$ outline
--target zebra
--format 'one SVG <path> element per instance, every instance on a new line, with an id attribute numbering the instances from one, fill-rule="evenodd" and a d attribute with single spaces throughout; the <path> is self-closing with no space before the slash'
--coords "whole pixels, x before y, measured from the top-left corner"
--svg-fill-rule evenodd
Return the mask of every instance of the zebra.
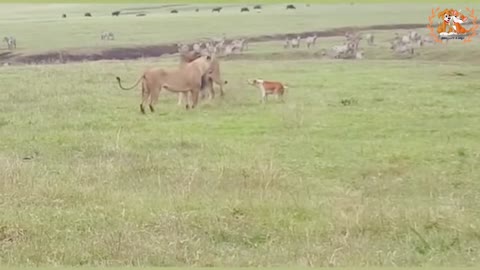
<path id="1" fill-rule="evenodd" d="M 310 46 L 315 46 L 316 42 L 317 36 L 315 33 L 313 36 L 310 36 L 306 38 L 305 39 L 307 47 L 308 48 L 312 47 Z"/>
<path id="2" fill-rule="evenodd" d="M 231 43 L 234 47 L 240 49 L 238 50 L 243 51 L 247 49 L 248 49 L 248 41 L 245 39 L 239 39 L 237 40 L 233 40 Z"/>
<path id="3" fill-rule="evenodd" d="M 9 37 L 4 37 L 3 41 L 6 42 L 9 50 L 14 49 L 16 49 L 16 41 L 15 37 L 11 36 Z"/>
<path id="4" fill-rule="evenodd" d="M 368 33 L 367 35 L 366 33 L 366 38 L 368 46 L 369 45 L 374 45 L 374 34 L 372 33 Z"/>
<path id="5" fill-rule="evenodd" d="M 297 36 L 297 38 L 291 40 L 290 43 L 292 48 L 299 48 L 300 46 L 300 40 L 301 40 L 300 36 Z"/>
<path id="6" fill-rule="evenodd" d="M 101 39 L 104 40 L 114 40 L 114 34 L 111 32 L 107 32 L 105 31 L 101 33 Z"/>

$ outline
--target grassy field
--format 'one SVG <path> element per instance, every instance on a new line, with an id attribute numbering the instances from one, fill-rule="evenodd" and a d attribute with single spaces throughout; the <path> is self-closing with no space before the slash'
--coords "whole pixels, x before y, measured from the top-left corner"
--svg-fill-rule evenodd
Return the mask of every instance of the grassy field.
<path id="1" fill-rule="evenodd" d="M 480 158 L 479 58 L 478 39 L 469 44 L 452 41 L 448 46 L 437 45 L 421 47 L 414 59 L 397 59 L 388 51 L 386 41 L 393 34 L 381 31 L 377 47 L 366 47 L 366 59 L 355 61 L 336 61 L 296 55 L 280 49 L 280 42 L 250 43 L 252 59 L 230 59 L 221 62 L 223 75 L 228 81 L 225 98 L 202 102 L 195 110 L 186 111 L 176 105 L 176 95 L 163 93 L 154 113 L 139 114 L 140 90 L 120 91 L 114 77 L 121 76 L 129 86 L 146 66 L 177 66 L 177 57 L 123 61 L 105 61 L 57 65 L 0 67 L 0 265 L 80 266 L 476 266 L 480 258 Z M 117 28 L 127 35 L 135 33 L 143 39 L 119 37 L 119 44 L 130 45 L 185 39 L 229 30 L 229 34 L 263 34 L 275 31 L 307 31 L 338 26 L 419 22 L 429 13 L 406 6 L 389 9 L 382 5 L 356 7 L 365 17 L 357 20 L 345 14 L 354 14 L 354 7 L 333 22 L 309 10 L 297 10 L 297 14 L 275 21 L 279 7 L 272 8 L 270 20 L 262 21 L 260 16 L 226 12 L 214 20 L 208 15 L 179 15 L 177 19 L 160 13 L 142 18 L 130 17 L 108 18 L 110 8 L 90 6 L 89 10 L 106 13 L 103 17 L 69 19 L 68 27 L 56 17 L 47 23 L 47 18 L 64 12 L 60 6 L 19 8 L 11 18 L 2 16 L 0 29 L 8 26 L 22 34 L 22 53 L 54 46 L 64 48 L 98 46 L 88 41 L 91 29 L 99 31 L 118 19 L 124 27 Z M 245 84 L 245 79 L 257 77 L 285 81 L 290 85 L 283 104 L 273 99 L 262 106 L 258 90 Z M 51 28 L 42 27 L 43 33 L 70 33 L 70 37 L 55 43 L 49 38 L 43 46 L 34 40 L 43 34 L 34 27 L 42 21 Z M 242 21 L 244 25 L 209 27 L 215 25 L 215 20 Z M 338 37 L 318 40 L 320 48 L 342 42 Z M 133 20 L 163 23 L 144 28 Z M 345 107 L 339 102 L 343 99 L 355 99 L 357 103 Z M 314 10 L 334 10 L 335 6 L 319 7 Z M 197 32 L 186 26 L 201 23 Z M 402 12 L 408 8 L 411 12 L 405 19 Z M 85 7 L 70 8 L 84 12 Z"/>
<path id="2" fill-rule="evenodd" d="M 285 5 L 274 4 L 264 5 L 262 13 L 252 11 L 248 14 L 239 12 L 241 4 L 226 6 L 221 13 L 211 13 L 211 8 L 218 5 L 183 5 L 168 7 L 159 4 L 143 5 L 102 5 L 69 5 L 65 4 L 47 5 L 11 5 L 0 8 L 0 35 L 14 35 L 17 39 L 19 52 L 26 53 L 71 48 L 98 48 L 143 45 L 171 42 L 189 41 L 200 38 L 208 38 L 225 34 L 229 37 L 248 35 L 269 34 L 321 30 L 337 27 L 413 23 L 427 23 L 432 8 L 439 4 L 405 4 L 325 5 L 313 4 L 309 7 L 299 3 L 296 11 L 285 10 Z M 147 17 L 136 17 L 134 13 L 113 18 L 110 13 L 117 10 L 124 12 L 147 12 Z M 113 31 L 116 37 L 116 41 L 102 41 L 99 34 L 103 31 Z M 472 5 L 456 3 L 449 6 L 461 9 Z M 83 17 L 84 12 L 92 12 L 93 18 Z M 171 9 L 179 10 L 179 14 L 169 14 Z M 63 13 L 68 14 L 66 19 L 60 18 Z M 2 42 L 1 48 L 6 50 L 6 45 Z M 197 8 L 201 8 L 198 13 L 193 11 Z"/>

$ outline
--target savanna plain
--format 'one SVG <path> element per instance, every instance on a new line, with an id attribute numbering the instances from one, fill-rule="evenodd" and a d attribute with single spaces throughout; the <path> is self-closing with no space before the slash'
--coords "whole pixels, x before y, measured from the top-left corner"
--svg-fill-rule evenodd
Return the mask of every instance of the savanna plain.
<path id="1" fill-rule="evenodd" d="M 451 39 L 448 45 L 436 43 L 416 48 L 414 56 L 402 57 L 388 49 L 394 33 L 407 34 L 410 29 L 375 30 L 361 31 L 375 34 L 375 45 L 360 42 L 365 58 L 345 60 L 320 57 L 316 52 L 344 42 L 343 34 L 318 38 L 314 48 L 283 49 L 283 39 L 250 42 L 248 50 L 232 57 L 219 58 L 222 75 L 227 82 L 225 96 L 201 100 L 199 107 L 188 111 L 176 104 L 176 95 L 163 91 L 154 113 L 139 113 L 140 90 L 120 91 L 114 76 L 119 76 L 130 86 L 145 68 L 156 66 L 171 68 L 178 66 L 178 54 L 149 58 L 4 66 L 0 67 L 0 265 L 7 266 L 437 266 L 472 266 L 480 264 L 480 106 L 480 40 L 477 36 L 469 43 Z M 286 10 L 284 5 L 264 5 L 261 12 L 254 11 L 251 5 L 224 5 L 220 14 L 209 11 L 217 5 L 181 5 L 171 6 L 150 4 L 82 5 L 0 5 L 0 36 L 15 35 L 18 47 L 11 52 L 1 43 L 0 60 L 55 51 L 96 52 L 112 47 L 123 48 L 191 41 L 225 34 L 228 38 L 328 30 L 337 27 L 404 24 L 427 24 L 431 10 L 436 4 L 374 4 L 296 5 L 296 10 Z M 259 90 L 245 82 L 254 78 L 283 81 L 289 85 L 283 102 L 272 99 L 262 105 Z M 116 40 L 100 40 L 101 31 L 114 31 Z M 476 6 L 457 3 L 439 6 L 463 9 Z M 427 26 L 412 30 L 428 37 Z M 123 10 L 119 17 L 110 16 L 114 10 Z M 242 6 L 249 6 L 250 12 L 239 13 Z M 135 12 L 145 12 L 147 16 L 135 17 Z M 91 12 L 93 17 L 83 17 L 84 12 Z M 172 7 L 180 12 L 171 15 Z"/>

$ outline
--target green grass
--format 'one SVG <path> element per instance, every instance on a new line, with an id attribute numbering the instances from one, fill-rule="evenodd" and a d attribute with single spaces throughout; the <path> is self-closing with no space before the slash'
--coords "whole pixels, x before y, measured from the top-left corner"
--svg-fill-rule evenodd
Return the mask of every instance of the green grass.
<path id="1" fill-rule="evenodd" d="M 177 57 L 126 61 L 108 61 L 59 65 L 13 66 L 0 68 L 0 236 L 0 265 L 55 266 L 437 266 L 476 266 L 480 257 L 480 214 L 478 210 L 480 186 L 478 81 L 480 52 L 477 41 L 467 44 L 452 42 L 447 46 L 424 46 L 413 60 L 397 59 L 386 49 L 386 41 L 392 33 L 379 32 L 377 47 L 365 47 L 367 59 L 359 61 L 339 61 L 299 58 L 281 49 L 279 42 L 250 43 L 252 60 L 222 60 L 222 74 L 228 80 L 226 98 L 203 102 L 194 110 L 186 111 L 176 105 L 176 96 L 166 91 L 162 94 L 155 113 L 139 114 L 140 90 L 124 91 L 118 89 L 114 77 L 119 75 L 130 85 L 147 66 L 177 66 Z M 265 105 L 260 104 L 259 90 L 245 84 L 245 79 L 259 77 L 286 82 L 290 85 L 283 104 L 272 99 Z M 319 47 L 326 47 L 342 41 L 333 38 L 319 41 Z M 356 99 L 358 104 L 342 106 L 341 99 Z M 279 52 L 291 57 L 278 60 Z"/>

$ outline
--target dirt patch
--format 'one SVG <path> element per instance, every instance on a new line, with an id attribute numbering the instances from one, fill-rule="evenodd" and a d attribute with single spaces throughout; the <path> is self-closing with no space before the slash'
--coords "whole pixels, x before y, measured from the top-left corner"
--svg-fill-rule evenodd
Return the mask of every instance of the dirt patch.
<path id="1" fill-rule="evenodd" d="M 16 56 L 17 55 L 12 52 L 2 52 L 4 53 L 0 53 L 0 60 L 4 60 L 2 61 L 8 60 Z"/>
<path id="2" fill-rule="evenodd" d="M 5 60 L 0 54 L 0 62 L 10 62 L 16 64 L 46 64 L 57 63 L 78 62 L 87 61 L 110 60 L 122 60 L 135 59 L 147 57 L 158 57 L 167 54 L 172 54 L 177 52 L 176 44 L 167 44 L 165 45 L 149 46 L 125 48 L 114 48 L 101 51 L 85 53 L 79 53 L 72 50 L 67 50 L 31 55 L 23 55 L 17 56 L 11 55 L 7 55 Z"/>
<path id="3" fill-rule="evenodd" d="M 21 55 L 10 52 L 5 52 L 0 54 L 0 63 L 19 64 L 45 64 L 90 61 L 107 60 L 124 60 L 151 57 L 159 57 L 166 54 L 173 54 L 177 53 L 177 49 L 174 43 L 162 44 L 158 45 L 104 49 L 100 49 L 97 51 L 92 51 L 87 53 L 73 50 L 65 50 L 32 55 Z M 413 29 L 426 27 L 426 24 L 394 24 L 392 25 L 376 25 L 364 27 L 344 27 L 321 31 L 314 31 L 295 33 L 285 33 L 281 34 L 244 37 L 242 38 L 248 38 L 249 42 L 262 42 L 278 40 L 282 40 L 298 36 L 304 37 L 310 35 L 316 34 L 320 37 L 327 37 L 342 36 L 348 31 L 390 30 L 399 29 Z M 234 59 L 240 56 L 231 56 L 230 58 Z"/>

